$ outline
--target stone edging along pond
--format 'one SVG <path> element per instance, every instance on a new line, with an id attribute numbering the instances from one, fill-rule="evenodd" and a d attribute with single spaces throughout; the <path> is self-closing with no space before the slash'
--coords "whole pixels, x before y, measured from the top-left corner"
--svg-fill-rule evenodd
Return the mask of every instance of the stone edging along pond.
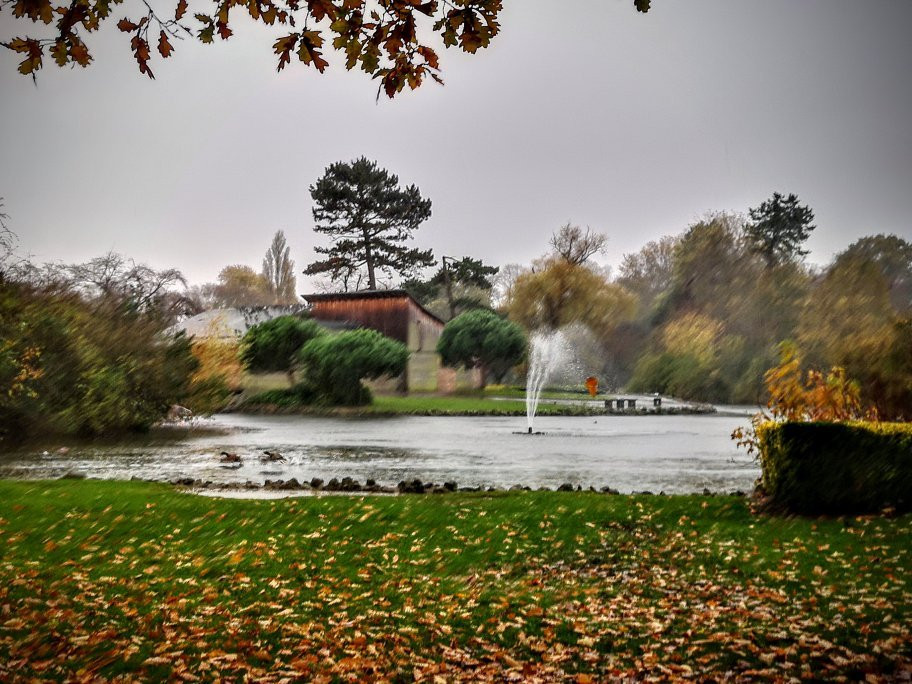
<path id="1" fill-rule="evenodd" d="M 194 491 L 254 492 L 267 491 L 275 492 L 373 494 L 446 494 L 458 492 L 506 492 L 533 491 L 531 487 L 518 484 L 508 488 L 485 487 L 481 486 L 467 487 L 458 487 L 457 483 L 450 481 L 439 484 L 424 482 L 418 479 L 399 482 L 395 487 L 378 484 L 374 479 L 367 479 L 363 485 L 349 476 L 325 481 L 320 478 L 314 478 L 309 481 L 301 482 L 294 478 L 287 480 L 267 480 L 261 485 L 251 481 L 235 484 L 217 483 L 190 478 L 177 478 L 168 482 L 173 485 L 190 489 Z M 539 487 L 534 491 L 580 492 L 585 491 L 610 495 L 620 495 L 619 491 L 606 485 L 598 490 L 592 486 L 585 489 L 580 485 L 565 483 L 554 489 L 545 486 Z M 713 496 L 717 494 L 705 488 L 700 494 L 704 496 Z M 635 495 L 653 495 L 652 491 L 640 491 L 631 493 Z M 746 496 L 741 490 L 729 494 L 733 496 Z M 658 494 L 663 497 L 664 492 Z"/>

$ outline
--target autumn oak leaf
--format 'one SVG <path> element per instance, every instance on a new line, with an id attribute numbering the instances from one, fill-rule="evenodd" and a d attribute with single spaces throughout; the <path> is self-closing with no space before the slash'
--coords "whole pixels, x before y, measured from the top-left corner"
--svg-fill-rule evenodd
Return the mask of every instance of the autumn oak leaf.
<path id="1" fill-rule="evenodd" d="M 62 38 L 58 38 L 50 52 L 51 55 L 59 67 L 65 66 L 69 60 L 69 51 L 66 42 Z"/>
<path id="2" fill-rule="evenodd" d="M 139 67 L 140 72 L 149 76 L 149 78 L 154 79 L 154 75 L 148 65 L 148 61 L 150 57 L 150 49 L 147 41 L 136 34 L 131 41 L 131 47 Z"/>
<path id="3" fill-rule="evenodd" d="M 71 39 L 71 46 L 69 51 L 71 60 L 83 67 L 87 67 L 92 58 L 91 57 L 87 47 L 79 38 L 72 36 Z"/>
<path id="4" fill-rule="evenodd" d="M 278 39 L 273 45 L 274 53 L 279 56 L 277 71 L 281 71 L 290 61 L 290 55 L 296 44 L 298 39 L 298 34 L 294 33 Z"/>
<path id="5" fill-rule="evenodd" d="M 307 0 L 308 9 L 315 20 L 320 21 L 328 16 L 331 20 L 335 20 L 337 16 L 337 9 L 331 0 Z"/>
<path id="6" fill-rule="evenodd" d="M 379 66 L 380 54 L 379 49 L 372 43 L 367 43 L 364 48 L 362 54 L 360 55 L 361 67 L 364 72 L 371 74 L 373 74 L 377 72 Z"/>
<path id="7" fill-rule="evenodd" d="M 30 38 L 17 38 L 7 43 L 2 43 L 5 47 L 19 53 L 26 53 L 27 57 L 19 64 L 18 71 L 24 75 L 34 75 L 42 66 L 42 47 L 38 41 Z"/>
<path id="8" fill-rule="evenodd" d="M 323 73 L 328 64 L 319 51 L 323 44 L 323 40 L 318 31 L 306 31 L 301 33 L 299 46 L 297 52 L 300 61 L 305 64 L 314 66 L 321 73 Z"/>
<path id="9" fill-rule="evenodd" d="M 160 33 L 160 36 L 158 46 L 158 50 L 163 58 L 168 58 L 172 53 L 173 49 L 168 39 L 166 32 L 163 29 Z"/>
<path id="10" fill-rule="evenodd" d="M 198 31 L 198 35 L 199 39 L 202 43 L 207 44 L 212 43 L 214 39 L 214 25 L 211 24 L 203 28 Z"/>
<path id="11" fill-rule="evenodd" d="M 416 51 L 424 58 L 425 62 L 430 69 L 439 69 L 439 59 L 435 51 L 429 47 L 425 46 L 419 46 Z"/>
<path id="12" fill-rule="evenodd" d="M 13 15 L 18 18 L 26 16 L 34 22 L 40 21 L 45 24 L 50 24 L 53 20 L 54 8 L 49 0 L 18 0 L 13 7 Z"/>
<path id="13" fill-rule="evenodd" d="M 227 40 L 232 34 L 233 36 L 233 32 L 228 26 L 227 22 L 220 20 L 216 22 L 216 26 L 219 34 L 222 40 Z"/>
<path id="14" fill-rule="evenodd" d="M 30 52 L 30 44 L 34 42 L 28 39 L 16 38 L 9 42 L 3 44 L 5 47 L 18 53 Z"/>

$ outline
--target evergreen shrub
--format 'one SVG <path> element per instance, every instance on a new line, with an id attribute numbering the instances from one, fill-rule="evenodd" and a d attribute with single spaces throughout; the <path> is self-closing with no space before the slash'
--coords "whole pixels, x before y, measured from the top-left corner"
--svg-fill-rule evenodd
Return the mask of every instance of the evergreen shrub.
<path id="1" fill-rule="evenodd" d="M 875 512 L 889 506 L 908 511 L 912 505 L 912 423 L 854 422 L 770 422 L 760 425 L 757 430 L 762 466 L 762 487 L 774 506 L 799 514 L 833 514 Z"/>

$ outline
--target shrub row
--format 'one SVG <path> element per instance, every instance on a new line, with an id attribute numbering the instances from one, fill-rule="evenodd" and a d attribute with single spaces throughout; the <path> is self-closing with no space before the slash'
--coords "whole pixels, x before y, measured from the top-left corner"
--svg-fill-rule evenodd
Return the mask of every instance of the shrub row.
<path id="1" fill-rule="evenodd" d="M 912 424 L 859 422 L 847 423 L 810 423 L 786 422 L 763 424 L 758 430 L 762 467 L 762 487 L 774 505 L 799 514 L 831 514 L 873 512 L 891 506 L 907 511 L 912 503 Z"/>

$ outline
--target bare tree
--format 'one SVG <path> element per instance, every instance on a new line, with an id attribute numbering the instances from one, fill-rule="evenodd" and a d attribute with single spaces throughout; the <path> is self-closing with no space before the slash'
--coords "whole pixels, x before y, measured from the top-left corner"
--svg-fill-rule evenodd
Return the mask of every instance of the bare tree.
<path id="1" fill-rule="evenodd" d="M 672 236 L 665 236 L 657 241 L 650 241 L 637 252 L 624 255 L 620 267 L 618 282 L 631 292 L 637 295 L 644 307 L 648 308 L 658 295 L 672 286 L 675 248 L 679 239 Z"/>
<path id="2" fill-rule="evenodd" d="M 186 280 L 178 269 L 155 270 L 145 264 L 140 264 L 117 253 L 110 252 L 84 263 L 65 266 L 61 269 L 71 284 L 85 296 L 93 298 L 121 298 L 128 301 L 138 310 L 147 311 L 155 310 L 168 315 L 182 313 L 182 299 L 172 290 L 175 285 L 186 287 Z"/>
<path id="3" fill-rule="evenodd" d="M 7 227 L 6 222 L 10 217 L 3 211 L 3 198 L 0 196 L 0 278 L 6 269 L 7 262 L 11 260 L 17 243 L 16 235 Z"/>
<path id="4" fill-rule="evenodd" d="M 279 230 L 275 234 L 263 261 L 262 273 L 270 293 L 273 295 L 275 305 L 289 305 L 297 303 L 296 286 L 296 279 L 294 273 L 294 263 L 290 258 L 290 249 L 287 245 L 285 236 L 283 231 Z"/>
<path id="5" fill-rule="evenodd" d="M 574 265 L 582 265 L 597 253 L 604 253 L 608 239 L 606 235 L 591 231 L 588 226 L 584 232 L 579 226 L 572 225 L 569 222 L 552 235 L 549 243 L 557 256 Z"/>
<path id="6" fill-rule="evenodd" d="M 517 278 L 527 270 L 524 266 L 515 263 L 511 263 L 500 267 L 498 273 L 494 276 L 491 297 L 491 302 L 493 307 L 499 309 L 505 306 L 510 298 L 514 284 Z"/>

